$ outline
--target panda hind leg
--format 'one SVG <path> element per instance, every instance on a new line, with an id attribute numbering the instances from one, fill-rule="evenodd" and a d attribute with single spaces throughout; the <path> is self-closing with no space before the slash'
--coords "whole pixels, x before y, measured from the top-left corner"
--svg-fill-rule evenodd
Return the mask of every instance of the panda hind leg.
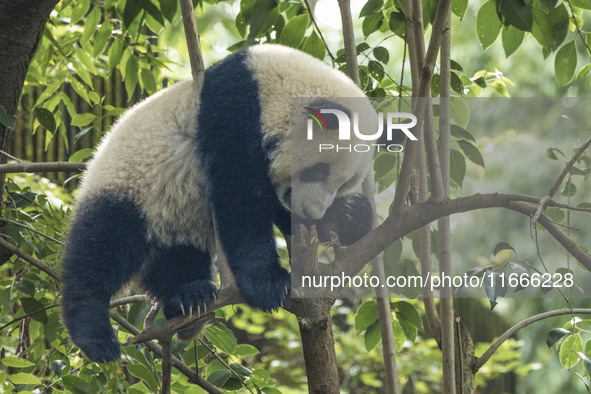
<path id="1" fill-rule="evenodd" d="M 142 276 L 142 281 L 146 289 L 162 303 L 165 316 L 168 319 L 179 316 L 202 313 L 206 307 L 213 303 L 217 294 L 217 288 L 211 279 L 211 259 L 209 253 L 201 250 L 191 245 L 178 244 L 169 246 L 158 245 L 151 248 L 150 255 Z"/>

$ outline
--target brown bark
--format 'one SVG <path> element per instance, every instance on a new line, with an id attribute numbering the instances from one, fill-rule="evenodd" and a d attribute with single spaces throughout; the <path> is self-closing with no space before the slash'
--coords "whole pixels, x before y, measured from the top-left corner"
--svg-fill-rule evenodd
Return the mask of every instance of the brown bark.
<path id="1" fill-rule="evenodd" d="M 9 115 L 15 115 L 27 71 L 33 56 L 36 50 L 50 13 L 58 2 L 58 0 L 0 0 L 0 103 Z M 8 147 L 10 140 L 10 131 L 0 124 L 0 149 L 5 152 Z M 0 177 L 0 212 L 3 208 L 3 197 L 5 177 L 3 173 Z M 0 251 L 0 263 L 6 261 L 11 254 L 3 248 Z M 0 155 L 0 164 L 6 163 L 7 159 L 6 155 Z"/>
<path id="2" fill-rule="evenodd" d="M 300 330 L 308 383 L 308 389 L 310 393 L 339 393 L 339 380 L 332 328 L 331 311 L 334 299 L 292 299 L 291 311 L 296 314 Z"/>

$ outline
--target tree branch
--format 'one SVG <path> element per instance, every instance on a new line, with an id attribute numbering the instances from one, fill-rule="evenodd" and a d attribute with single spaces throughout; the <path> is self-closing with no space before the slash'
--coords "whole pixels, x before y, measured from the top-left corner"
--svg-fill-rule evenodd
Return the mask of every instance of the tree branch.
<path id="1" fill-rule="evenodd" d="M 223 394 L 222 391 L 199 375 L 176 357 L 172 356 L 172 364 L 182 373 L 188 378 L 190 382 L 196 384 L 211 393 L 218 394 Z M 129 332 L 136 336 L 140 334 L 139 330 L 125 319 L 112 310 L 109 313 L 110 317 Z M 148 349 L 159 356 L 163 358 L 163 352 L 162 347 L 153 342 L 149 341 L 145 343 L 145 344 Z"/>
<path id="2" fill-rule="evenodd" d="M 86 163 L 55 162 L 39 162 L 33 163 L 4 164 L 0 165 L 0 174 L 15 173 L 27 173 L 50 172 L 80 172 L 86 169 Z"/>
<path id="3" fill-rule="evenodd" d="M 499 347 L 509 338 L 521 329 L 531 324 L 544 319 L 562 315 L 587 314 L 591 314 L 591 309 L 583 308 L 576 308 L 572 309 L 563 309 L 545 312 L 537 315 L 532 316 L 516 324 L 503 333 L 483 354 L 481 357 L 477 357 L 472 367 L 473 372 L 476 373 L 490 358 Z"/>
<path id="4" fill-rule="evenodd" d="M 0 238 L 0 246 L 3 247 L 11 253 L 16 255 L 32 265 L 38 268 L 56 280 L 60 282 L 60 276 L 58 272 L 48 267 L 40 261 L 31 256 L 27 253 L 19 249 L 19 248 L 3 239 Z"/>
<path id="5" fill-rule="evenodd" d="M 437 201 L 430 200 L 424 203 L 420 203 L 410 207 L 406 206 L 398 215 L 391 215 L 379 226 L 336 258 L 333 264 L 347 268 L 347 274 L 355 274 L 380 251 L 384 249 L 393 242 L 406 234 L 438 219 L 452 214 L 487 208 L 507 208 L 531 216 L 535 212 L 535 208 L 523 202 L 528 201 L 540 202 L 539 198 L 514 194 L 507 194 L 494 193 L 490 194 L 477 194 L 467 197 Z M 542 216 L 540 223 L 582 264 L 591 272 L 591 257 L 581 250 L 576 243 L 560 230 L 559 226 Z M 327 268 L 320 266 L 321 274 L 330 273 L 330 264 Z M 523 204 L 512 204 L 519 202 Z"/>
<path id="6" fill-rule="evenodd" d="M 570 170 L 576 162 L 588 147 L 591 143 L 591 138 L 586 143 L 581 146 L 567 164 L 552 187 L 547 195 L 542 198 L 535 213 L 532 218 L 532 223 L 536 223 L 548 203 L 552 198 L 562 183 L 564 179 Z"/>
<path id="7" fill-rule="evenodd" d="M 189 55 L 193 79 L 196 98 L 200 97 L 204 76 L 205 70 L 203 58 L 200 46 L 198 30 L 195 19 L 193 4 L 191 0 L 180 0 L 180 5 L 185 33 Z M 198 99 L 196 103 L 200 103 Z"/>

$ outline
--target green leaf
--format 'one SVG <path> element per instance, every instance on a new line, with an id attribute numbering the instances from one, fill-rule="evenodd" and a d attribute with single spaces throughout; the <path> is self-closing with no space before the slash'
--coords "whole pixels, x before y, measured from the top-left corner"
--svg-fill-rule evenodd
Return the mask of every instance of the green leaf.
<path id="1" fill-rule="evenodd" d="M 73 25 L 80 21 L 84 16 L 86 14 L 90 7 L 90 0 L 79 0 L 73 8 L 70 20 L 70 24 Z"/>
<path id="2" fill-rule="evenodd" d="M 577 188 L 574 183 L 573 183 L 569 180 L 568 180 L 565 185 L 561 192 L 562 195 L 566 197 L 571 197 L 575 195 L 577 191 Z"/>
<path id="3" fill-rule="evenodd" d="M 462 81 L 460 79 L 456 73 L 452 71 L 450 74 L 450 80 L 452 89 L 457 93 L 461 95 L 464 93 L 464 89 Z"/>
<path id="4" fill-rule="evenodd" d="M 76 376 L 72 375 L 67 375 L 62 378 L 62 382 L 65 389 L 72 393 L 77 394 L 86 394 L 90 392 L 90 386 L 87 382 Z"/>
<path id="5" fill-rule="evenodd" d="M 279 43 L 285 45 L 289 46 L 293 48 L 298 48 L 304 39 L 310 18 L 307 14 L 303 14 L 295 17 L 288 22 L 283 29 L 279 38 Z"/>
<path id="6" fill-rule="evenodd" d="M 78 114 L 74 116 L 71 122 L 72 125 L 75 126 L 80 127 L 88 125 L 96 119 L 96 115 L 89 113 L 85 113 L 83 114 Z"/>
<path id="7" fill-rule="evenodd" d="M 476 147 L 471 143 L 465 140 L 459 140 L 458 143 L 460 147 L 468 159 L 474 163 L 484 168 L 485 167 L 483 159 L 481 154 L 477 147 Z"/>
<path id="8" fill-rule="evenodd" d="M 362 8 L 359 14 L 360 18 L 376 14 L 377 13 L 382 9 L 383 5 L 383 0 L 368 0 L 367 2 Z"/>
<path id="9" fill-rule="evenodd" d="M 451 8 L 453 13 L 461 19 L 465 15 L 467 8 L 468 4 L 468 0 L 452 0 Z"/>
<path id="10" fill-rule="evenodd" d="M 501 0 L 499 8 L 505 20 L 505 23 L 514 26 L 518 29 L 524 31 L 531 31 L 533 21 L 531 9 L 527 6 L 523 0 Z"/>
<path id="11" fill-rule="evenodd" d="M 370 325 L 367 329 L 364 336 L 364 341 L 365 347 L 368 352 L 372 350 L 380 343 L 381 339 L 381 332 L 380 328 L 379 321 L 377 321 Z"/>
<path id="12" fill-rule="evenodd" d="M 405 19 L 405 15 L 401 12 L 392 12 L 388 21 L 388 25 L 390 30 L 395 34 L 404 39 L 406 32 L 405 23 L 406 23 Z"/>
<path id="13" fill-rule="evenodd" d="M 86 51 L 81 48 L 76 48 L 74 49 L 76 56 L 76 57 L 84 67 L 85 69 L 93 74 L 97 74 L 97 70 L 94 63 L 91 59 Z M 92 86 L 92 81 L 90 81 L 89 86 Z"/>
<path id="14" fill-rule="evenodd" d="M 415 327 L 422 330 L 422 320 L 419 313 L 412 304 L 405 301 L 399 301 L 394 304 L 397 310 L 397 314 L 399 319 L 407 321 Z"/>
<path id="15" fill-rule="evenodd" d="M 13 130 L 15 128 L 16 124 L 16 116 L 14 115 L 8 115 L 5 110 L 4 106 L 0 105 L 0 124 L 8 128 Z"/>
<path id="16" fill-rule="evenodd" d="M 38 107 L 34 109 L 34 113 L 35 117 L 44 128 L 54 134 L 56 130 L 56 122 L 54 117 L 52 113 L 48 109 Z"/>
<path id="17" fill-rule="evenodd" d="M 138 17 L 142 10 L 142 5 L 140 1 L 130 0 L 132 1 L 126 1 L 122 20 L 124 29 L 128 29 L 131 25 L 134 20 Z"/>
<path id="18" fill-rule="evenodd" d="M 533 8 L 532 11 L 533 18 L 532 33 L 538 42 L 545 48 L 549 49 L 553 48 L 555 40 L 555 28 L 553 23 L 550 17 L 547 13 L 542 10 L 538 8 Z"/>
<path id="19" fill-rule="evenodd" d="M 29 367 L 34 365 L 36 365 L 31 362 L 27 360 L 16 357 L 8 356 L 9 357 L 5 357 L 0 360 L 2 364 L 8 367 L 18 368 L 22 368 Z"/>
<path id="20" fill-rule="evenodd" d="M 450 116 L 453 122 L 457 125 L 465 128 L 469 122 L 470 116 L 469 110 L 465 102 L 461 99 L 450 99 Z"/>
<path id="21" fill-rule="evenodd" d="M 452 59 L 450 59 L 450 69 L 458 71 L 463 72 L 463 69 L 461 65 Z"/>
<path id="22" fill-rule="evenodd" d="M 156 81 L 154 77 L 154 76 L 150 70 L 146 68 L 142 68 L 140 71 L 140 81 L 142 86 L 144 90 L 150 94 L 151 94 L 155 93 L 157 89 L 156 85 Z"/>
<path id="23" fill-rule="evenodd" d="M 574 334 L 567 337 L 563 342 L 560 348 L 559 354 L 559 358 L 561 363 L 564 368 L 571 368 L 579 362 L 580 358 L 578 354 L 580 352 L 582 352 L 582 342 L 580 334 Z"/>
<path id="24" fill-rule="evenodd" d="M 20 299 L 21 304 L 25 313 L 30 314 L 32 313 L 31 318 L 34 320 L 44 324 L 46 323 L 48 318 L 46 310 L 42 310 L 45 306 L 44 304 L 34 298 L 30 297 L 26 297 Z"/>
<path id="25" fill-rule="evenodd" d="M 455 149 L 451 149 L 450 154 L 450 178 L 457 184 L 461 187 L 465 176 L 466 168 L 466 164 L 465 160 L 464 155 Z"/>
<path id="26" fill-rule="evenodd" d="M 495 247 L 492 254 L 496 256 L 500 251 L 505 250 L 510 250 L 514 252 L 512 253 L 516 253 L 514 247 L 510 244 L 506 242 L 499 242 Z"/>
<path id="27" fill-rule="evenodd" d="M 550 18 L 554 26 L 555 34 L 555 40 L 553 50 L 557 49 L 562 43 L 566 37 L 569 29 L 570 17 L 565 4 L 560 4 L 560 6 L 552 10 L 550 14 Z"/>
<path id="28" fill-rule="evenodd" d="M 325 54 L 325 46 L 322 40 L 315 31 L 311 31 L 313 32 L 305 39 L 302 47 L 303 51 L 323 61 Z"/>
<path id="29" fill-rule="evenodd" d="M 583 362 L 585 367 L 585 369 L 588 375 L 591 375 L 591 360 L 582 352 L 577 352 L 577 353 Z"/>
<path id="30" fill-rule="evenodd" d="M 577 74 L 577 79 L 585 77 L 591 70 L 591 64 L 588 64 L 581 68 Z"/>
<path id="31" fill-rule="evenodd" d="M 172 22 L 176 14 L 178 6 L 178 1 L 166 0 L 158 0 L 162 14 L 169 22 Z"/>
<path id="32" fill-rule="evenodd" d="M 253 356 L 259 354 L 259 350 L 255 347 L 251 345 L 247 344 L 241 344 L 237 346 L 235 353 L 237 356 L 246 357 Z"/>
<path id="33" fill-rule="evenodd" d="M 431 81 L 431 91 L 432 97 L 438 97 L 440 94 L 440 75 L 438 74 L 434 74 Z"/>
<path id="34" fill-rule="evenodd" d="M 374 161 L 373 166 L 375 173 L 375 178 L 379 179 L 385 176 L 391 171 L 395 169 L 397 160 L 396 155 L 392 154 L 384 153 L 378 156 Z"/>
<path id="35" fill-rule="evenodd" d="M 207 379 L 208 381 L 218 387 L 222 387 L 228 380 L 232 375 L 230 371 L 226 370 L 217 370 L 210 374 Z"/>
<path id="36" fill-rule="evenodd" d="M 364 37 L 368 37 L 371 34 L 375 32 L 379 29 L 383 19 L 383 15 L 380 13 L 364 18 L 362 24 L 362 30 Z"/>
<path id="37" fill-rule="evenodd" d="M 133 55 L 129 57 L 125 67 L 125 86 L 127 94 L 130 99 L 132 96 L 138 81 L 138 72 L 139 70 L 138 59 Z"/>
<path id="38" fill-rule="evenodd" d="M 240 364 L 236 363 L 232 363 L 231 365 L 230 363 L 230 369 L 231 369 L 237 374 L 241 376 L 250 376 L 252 373 L 252 371 L 246 368 Z"/>
<path id="39" fill-rule="evenodd" d="M 93 150 L 94 149 L 89 148 L 85 148 L 77 151 L 73 154 L 70 157 L 68 161 L 70 162 L 79 163 L 77 162 L 82 162 L 86 159 L 92 156 Z"/>
<path id="40" fill-rule="evenodd" d="M 93 55 L 95 58 L 102 54 L 106 48 L 107 44 L 112 32 L 112 28 L 109 22 L 105 21 L 101 26 L 96 34 L 94 42 Z"/>
<path id="41" fill-rule="evenodd" d="M 235 350 L 237 346 L 237 341 L 234 335 L 231 330 L 224 325 L 218 322 L 215 322 L 207 327 L 205 331 L 207 337 L 214 346 L 219 349 L 231 355 Z"/>
<path id="42" fill-rule="evenodd" d="M 88 15 L 84 24 L 84 30 L 79 42 L 84 43 L 89 42 L 90 39 L 97 30 L 98 25 L 101 17 L 101 11 L 99 7 L 95 7 Z"/>
<path id="43" fill-rule="evenodd" d="M 139 1 L 141 4 L 143 9 L 162 26 L 164 25 L 164 20 L 160 11 L 150 0 L 133 0 L 135 1 Z"/>
<path id="44" fill-rule="evenodd" d="M 376 304 L 374 300 L 370 300 L 363 303 L 358 309 L 355 316 L 355 329 L 358 335 L 365 330 L 373 324 L 378 320 L 377 309 Z"/>
<path id="45" fill-rule="evenodd" d="M 115 39 L 110 47 L 108 57 L 109 57 L 108 64 L 108 68 L 110 72 L 117 66 L 119 66 L 123 52 L 123 41 L 119 39 Z"/>
<path id="46" fill-rule="evenodd" d="M 556 78 L 561 86 L 567 86 L 573 79 L 577 64 L 577 56 L 575 42 L 573 40 L 560 48 L 555 57 L 555 61 L 554 65 Z"/>
<path id="47" fill-rule="evenodd" d="M 149 387 L 152 392 L 158 392 L 158 383 L 156 379 L 152 373 L 152 371 L 145 366 L 141 364 L 129 364 L 126 366 L 130 374 L 140 379 Z"/>
<path id="48" fill-rule="evenodd" d="M 549 348 L 553 346 L 555 344 L 562 338 L 566 335 L 570 334 L 571 332 L 563 328 L 554 328 L 548 332 L 547 337 L 546 343 Z"/>
<path id="49" fill-rule="evenodd" d="M 571 0 L 570 3 L 575 7 L 584 9 L 591 10 L 591 0 Z"/>
<path id="50" fill-rule="evenodd" d="M 372 78 L 378 81 L 382 80 L 385 74 L 383 66 L 378 62 L 373 60 L 370 60 L 368 65 L 368 69 L 370 74 Z"/>
<path id="51" fill-rule="evenodd" d="M 472 140 L 470 141 L 476 142 L 473 136 L 465 129 L 457 125 L 453 124 L 450 127 L 450 131 L 452 136 L 459 139 Z"/>
<path id="52" fill-rule="evenodd" d="M 562 210 L 558 208 L 554 208 L 550 207 L 551 208 L 547 208 L 545 213 L 553 222 L 558 223 L 562 222 L 566 216 L 565 212 Z"/>
<path id="53" fill-rule="evenodd" d="M 249 10 L 248 14 L 243 12 L 244 17 L 248 21 L 250 17 L 250 30 L 248 38 L 248 42 L 253 42 L 256 37 L 270 29 L 277 20 L 279 16 L 278 6 L 276 0 L 257 0 Z"/>
<path id="54" fill-rule="evenodd" d="M 495 2 L 493 0 L 489 0 L 480 7 L 477 16 L 477 32 L 479 40 L 484 49 L 486 49 L 496 41 L 502 26 L 497 14 Z"/>
<path id="55" fill-rule="evenodd" d="M 389 51 L 385 48 L 381 46 L 378 46 L 373 49 L 373 54 L 376 59 L 381 62 L 385 64 L 388 64 L 389 60 Z"/>
<path id="56" fill-rule="evenodd" d="M 37 385 L 42 383 L 33 375 L 28 373 L 15 373 L 17 374 L 13 374 L 9 375 L 9 379 L 13 384 L 22 385 L 33 384 Z"/>
<path id="57" fill-rule="evenodd" d="M 525 35 L 524 31 L 520 30 L 513 26 L 508 26 L 502 30 L 502 43 L 505 54 L 507 58 L 517 50 L 522 43 Z"/>

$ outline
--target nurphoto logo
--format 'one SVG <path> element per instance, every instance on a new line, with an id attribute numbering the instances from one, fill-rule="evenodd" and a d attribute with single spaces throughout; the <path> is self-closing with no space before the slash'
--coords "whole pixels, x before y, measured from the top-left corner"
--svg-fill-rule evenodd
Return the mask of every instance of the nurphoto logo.
<path id="1" fill-rule="evenodd" d="M 339 141 L 351 141 L 351 129 L 356 138 L 363 141 L 374 141 L 370 144 L 341 145 L 343 144 L 319 144 L 319 152 L 330 150 L 356 152 L 367 152 L 374 148 L 378 151 L 385 150 L 392 152 L 402 152 L 403 146 L 399 144 L 389 144 L 388 141 L 393 141 L 393 131 L 402 131 L 408 139 L 415 141 L 418 140 L 409 129 L 413 127 L 417 124 L 417 119 L 415 115 L 411 113 L 399 112 L 386 112 L 386 122 L 384 122 L 384 112 L 378 112 L 378 128 L 376 132 L 371 134 L 365 134 L 359 130 L 359 115 L 356 111 L 352 113 L 352 117 L 353 127 L 351 127 L 351 120 L 348 113 L 339 109 L 327 109 L 323 108 L 318 111 L 308 107 L 303 107 L 307 112 L 303 112 L 310 117 L 307 122 L 307 140 L 314 140 L 314 123 L 317 124 L 322 132 L 335 129 L 336 124 L 333 121 L 330 128 L 323 114 L 330 114 L 336 117 L 338 124 L 338 137 Z M 384 131 L 386 134 L 386 143 L 379 143 L 376 141 L 382 141 Z M 400 122 L 408 118 L 410 122 Z"/>

